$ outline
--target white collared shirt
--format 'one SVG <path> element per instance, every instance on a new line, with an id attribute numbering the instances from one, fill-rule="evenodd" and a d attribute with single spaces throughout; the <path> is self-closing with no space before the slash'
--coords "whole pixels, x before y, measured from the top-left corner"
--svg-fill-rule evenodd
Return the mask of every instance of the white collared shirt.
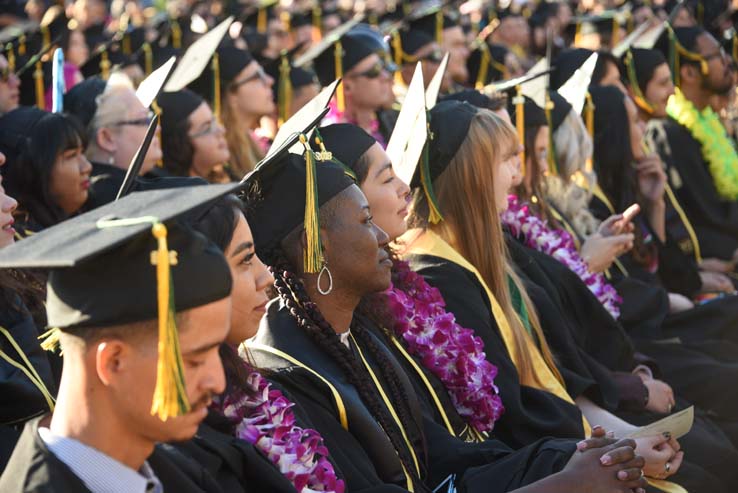
<path id="1" fill-rule="evenodd" d="M 72 438 L 64 437 L 55 434 L 48 428 L 38 427 L 39 435 L 50 451 L 60 460 L 67 465 L 78 478 L 94 493 L 163 493 L 163 487 L 146 461 L 138 472 L 134 470 L 98 450 Z"/>

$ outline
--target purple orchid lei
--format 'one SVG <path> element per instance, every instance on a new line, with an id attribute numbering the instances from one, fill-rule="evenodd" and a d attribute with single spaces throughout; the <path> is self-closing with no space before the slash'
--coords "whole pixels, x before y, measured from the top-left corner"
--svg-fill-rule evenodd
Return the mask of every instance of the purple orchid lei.
<path id="1" fill-rule="evenodd" d="M 328 451 L 324 444 L 323 439 L 316 430 L 299 428 L 295 423 L 295 417 L 291 409 L 294 405 L 278 389 L 272 389 L 271 384 L 256 371 L 251 371 L 248 377 L 248 392 L 237 392 L 227 396 L 217 406 L 226 418 L 236 425 L 235 436 L 252 444 L 265 454 L 300 493 L 326 492 L 335 493 L 344 493 L 345 485 L 343 480 L 338 479 L 332 464 L 327 459 Z"/>
<path id="2" fill-rule="evenodd" d="M 610 285 L 602 274 L 590 272 L 586 263 L 579 253 L 571 236 L 567 231 L 550 227 L 547 222 L 534 214 L 531 210 L 529 204 L 522 202 L 514 195 L 509 195 L 508 200 L 508 208 L 501 216 L 502 222 L 510 228 L 512 234 L 523 239 L 526 246 L 553 257 L 578 275 L 588 288 L 615 319 L 619 318 L 622 300 L 615 289 Z"/>
<path id="3" fill-rule="evenodd" d="M 446 311 L 445 302 L 437 289 L 427 284 L 423 277 L 412 271 L 406 261 L 395 261 L 393 273 L 394 283 L 386 293 L 395 323 L 393 329 L 395 334 L 405 342 L 409 352 L 419 358 L 424 366 L 440 379 L 446 388 L 457 411 L 464 420 L 479 432 L 489 432 L 504 411 L 502 401 L 494 384 L 497 368 L 486 359 L 482 340 L 471 330 L 458 325 L 453 314 Z"/>

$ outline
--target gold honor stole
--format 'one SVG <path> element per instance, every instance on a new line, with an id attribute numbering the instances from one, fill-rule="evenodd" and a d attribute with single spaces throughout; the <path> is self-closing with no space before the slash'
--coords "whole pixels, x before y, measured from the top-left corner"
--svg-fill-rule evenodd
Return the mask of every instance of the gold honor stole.
<path id="1" fill-rule="evenodd" d="M 410 245 L 404 254 L 432 255 L 454 263 L 472 272 L 484 289 L 486 293 L 492 308 L 492 314 L 497 324 L 507 349 L 517 368 L 519 357 L 514 342 L 512 330 L 500 305 L 477 269 L 452 247 L 436 234 L 429 230 L 424 230 Z M 524 336 L 526 345 L 529 351 L 537 381 L 530 382 L 521 380 L 521 384 L 548 392 L 571 404 L 576 405 L 570 396 L 548 366 L 530 336 L 526 332 Z M 685 489 L 674 483 L 662 480 L 648 478 L 649 484 L 667 493 L 688 493 Z M 591 435 L 591 427 L 584 415 L 581 416 L 586 437 Z M 417 229 L 408 231 L 406 237 L 411 238 L 421 232 Z"/>

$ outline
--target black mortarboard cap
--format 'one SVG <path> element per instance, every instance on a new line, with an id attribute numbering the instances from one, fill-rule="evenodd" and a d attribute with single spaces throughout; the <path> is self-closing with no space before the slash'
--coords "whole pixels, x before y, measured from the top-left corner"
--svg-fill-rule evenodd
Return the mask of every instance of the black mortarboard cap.
<path id="1" fill-rule="evenodd" d="M 555 59 L 552 64 L 554 67 L 550 77 L 550 88 L 556 90 L 561 87 L 584 63 L 591 55 L 594 51 L 584 48 L 573 48 L 561 52 Z"/>
<path id="2" fill-rule="evenodd" d="M 501 80 L 509 77 L 508 71 L 505 65 L 505 59 L 509 51 L 505 46 L 497 44 L 488 44 L 482 40 L 472 52 L 467 60 L 467 68 L 469 72 L 469 80 L 474 82 L 475 88 L 480 89 L 488 84 L 492 82 Z"/>
<path id="3" fill-rule="evenodd" d="M 1 169 L 4 174 L 9 168 L 13 166 L 17 158 L 25 149 L 30 144 L 26 137 L 40 120 L 50 114 L 36 107 L 30 106 L 19 106 L 19 107 L 5 114 L 0 117 L 0 151 L 5 155 L 6 163 Z"/>
<path id="4" fill-rule="evenodd" d="M 192 91 L 184 88 L 183 90 L 174 92 L 164 92 L 158 96 L 157 103 L 161 110 L 161 119 L 162 147 L 165 147 L 164 142 L 175 132 L 177 132 L 178 123 L 187 119 L 204 101 L 202 97 Z"/>
<path id="5" fill-rule="evenodd" d="M 218 49 L 213 57 L 217 56 L 217 71 L 212 63 L 201 72 L 203 73 L 187 86 L 217 107 L 215 90 L 216 80 L 219 80 L 219 88 L 221 96 L 228 87 L 246 66 L 248 66 L 254 59 L 248 51 L 231 46 L 226 46 Z"/>
<path id="6" fill-rule="evenodd" d="M 443 12 L 442 5 L 436 2 L 431 2 L 431 5 L 425 6 L 422 5 L 408 16 L 408 25 L 411 30 L 421 30 L 430 36 L 440 44 L 442 40 L 442 31 L 459 25 L 457 21 L 452 17 Z"/>
<path id="7" fill-rule="evenodd" d="M 396 65 L 400 66 L 404 64 L 413 63 L 418 61 L 414 55 L 421 49 L 430 44 L 435 42 L 434 38 L 426 32 L 415 29 L 400 29 L 392 32 L 390 43 L 390 53 Z"/>
<path id="8" fill-rule="evenodd" d="M 551 101 L 553 104 L 553 108 L 551 112 L 551 131 L 555 132 L 559 127 L 571 110 L 572 109 L 572 105 L 556 91 L 550 90 L 549 94 Z"/>
<path id="9" fill-rule="evenodd" d="M 485 94 L 477 90 L 471 89 L 468 89 L 460 91 L 443 96 L 441 100 L 444 101 L 452 101 L 466 102 L 478 108 L 491 109 L 496 106 L 495 101 Z"/>
<path id="10" fill-rule="evenodd" d="M 349 168 L 354 170 L 359 160 L 371 146 L 378 142 L 360 127 L 352 124 L 344 123 L 338 123 L 319 128 L 311 140 L 311 146 L 317 153 L 324 148 L 330 151 L 333 158 Z M 316 137 L 322 141 L 322 146 L 316 141 Z"/>
<path id="11" fill-rule="evenodd" d="M 465 102 L 446 100 L 438 103 L 430 110 L 430 137 L 428 141 L 429 165 L 430 177 L 433 182 L 446 169 L 466 138 L 473 118 L 478 113 L 478 109 L 470 104 Z M 420 174 L 416 169 L 412 184 L 417 187 L 420 183 Z"/>
<path id="12" fill-rule="evenodd" d="M 626 84 L 633 86 L 633 84 L 637 85 L 640 90 L 644 91 L 647 84 L 653 76 L 655 69 L 661 65 L 667 63 L 666 59 L 660 51 L 651 49 L 635 48 L 631 48 L 622 58 L 622 73 L 627 77 Z M 630 73 L 632 65 L 632 73 L 634 80 L 630 80 Z"/>
<path id="13" fill-rule="evenodd" d="M 530 97 L 522 96 L 525 100 L 523 105 L 524 111 L 524 126 L 526 129 L 531 128 L 535 128 L 548 125 L 548 121 L 544 110 L 537 105 Z M 517 105 L 511 104 L 507 107 L 512 120 L 515 121 L 516 117 Z"/>
<path id="14" fill-rule="evenodd" d="M 305 221 L 307 196 L 306 191 L 307 171 L 306 160 L 303 156 L 287 153 L 276 158 L 250 180 L 250 190 L 246 191 L 247 211 L 247 218 L 252 228 L 257 254 L 265 256 L 269 262 L 269 252 L 276 248 L 287 235 Z M 332 161 L 324 161 L 315 166 L 315 175 L 314 180 L 317 186 L 316 203 L 318 209 L 341 192 L 355 183 L 353 179 L 342 165 Z"/>
<path id="15" fill-rule="evenodd" d="M 94 116 L 97 110 L 97 99 L 105 90 L 108 82 L 97 76 L 93 76 L 76 85 L 67 92 L 64 97 L 64 107 L 66 112 L 75 115 L 87 129 Z"/>
<path id="16" fill-rule="evenodd" d="M 194 187 L 134 193 L 127 197 L 58 224 L 0 252 L 0 268 L 52 268 L 48 279 L 46 307 L 49 326 L 72 334 L 76 328 L 101 328 L 159 319 L 159 333 L 157 379 L 151 412 L 164 420 L 189 411 L 174 313 L 221 300 L 229 295 L 232 283 L 229 266 L 219 249 L 201 235 L 173 221 L 233 190 L 239 185 L 204 185 Z"/>

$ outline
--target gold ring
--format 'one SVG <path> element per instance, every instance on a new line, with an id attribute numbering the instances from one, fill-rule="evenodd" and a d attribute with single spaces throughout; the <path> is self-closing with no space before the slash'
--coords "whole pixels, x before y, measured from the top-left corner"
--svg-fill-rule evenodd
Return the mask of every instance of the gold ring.
<path id="1" fill-rule="evenodd" d="M 668 474 L 669 473 L 671 469 L 671 465 L 670 462 L 666 462 L 665 465 L 665 470 Z"/>

